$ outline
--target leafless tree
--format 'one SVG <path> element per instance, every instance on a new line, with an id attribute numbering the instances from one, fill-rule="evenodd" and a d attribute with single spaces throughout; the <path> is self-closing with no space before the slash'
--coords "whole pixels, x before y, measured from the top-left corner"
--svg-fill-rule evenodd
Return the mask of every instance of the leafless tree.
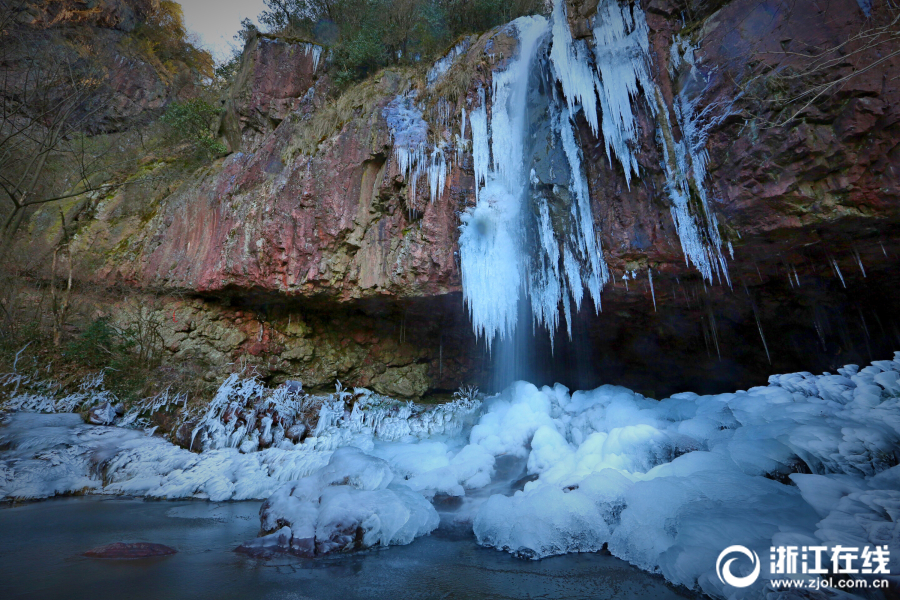
<path id="1" fill-rule="evenodd" d="M 92 56 L 94 51 L 86 40 L 74 41 L 63 38 L 55 32 L 19 26 L 14 18 L 22 3 L 0 2 L 0 259 L 5 258 L 15 235 L 29 211 L 36 206 L 79 196 L 92 191 L 110 190 L 121 185 L 112 179 L 121 167 L 110 143 L 104 143 L 98 127 L 112 96 L 108 72 Z"/>
<path id="2" fill-rule="evenodd" d="M 65 327 L 70 305 L 73 281 L 73 266 L 74 260 L 72 249 L 70 234 L 67 229 L 64 212 L 60 211 L 60 216 L 62 224 L 62 236 L 53 251 L 50 278 L 51 311 L 53 318 L 53 342 L 56 347 L 61 346 L 62 335 Z M 57 286 L 57 268 L 65 260 L 68 274 L 64 276 L 62 285 Z"/>
<path id="3" fill-rule="evenodd" d="M 888 0 L 873 8 L 873 13 L 856 33 L 834 43 L 819 47 L 810 46 L 794 50 L 772 51 L 755 51 L 756 56 L 770 62 L 774 61 L 777 66 L 748 80 L 739 86 L 746 95 L 764 106 L 774 108 L 774 117 L 761 120 L 764 127 L 781 127 L 799 118 L 821 99 L 838 90 L 849 81 L 875 69 L 884 68 L 900 54 L 900 7 Z M 786 8 L 789 20 L 795 11 L 803 8 L 791 2 Z M 898 79 L 900 73 L 896 73 L 888 79 Z"/>

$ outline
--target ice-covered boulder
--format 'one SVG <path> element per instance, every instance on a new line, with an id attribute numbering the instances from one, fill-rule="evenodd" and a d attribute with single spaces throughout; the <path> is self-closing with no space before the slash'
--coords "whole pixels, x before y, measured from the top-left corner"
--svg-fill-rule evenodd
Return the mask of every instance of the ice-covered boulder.
<path id="1" fill-rule="evenodd" d="M 242 545 L 238 550 L 254 555 L 266 555 L 278 552 L 286 552 L 306 557 L 365 549 L 373 546 L 404 545 L 434 530 L 439 525 L 439 518 L 433 506 L 420 494 L 395 480 L 388 463 L 383 460 L 366 454 L 354 447 L 344 447 L 335 451 L 327 465 L 309 476 L 282 486 L 263 504 L 260 513 L 262 531 L 268 534 Z"/>
<path id="2" fill-rule="evenodd" d="M 473 529 L 479 543 L 509 551 L 520 557 L 536 559 L 548 556 L 573 552 L 592 552 L 601 550 L 608 541 L 611 533 L 611 527 L 616 525 L 622 508 L 622 495 L 632 485 L 628 479 L 614 469 L 605 469 L 586 478 L 580 485 L 562 489 L 550 485 L 532 486 L 512 496 L 492 495 L 480 509 L 475 519 Z"/>
<path id="3" fill-rule="evenodd" d="M 97 425 L 112 425 L 118 415 L 116 409 L 110 402 L 106 402 L 97 406 L 96 406 L 89 410 L 87 417 L 89 423 Z"/>

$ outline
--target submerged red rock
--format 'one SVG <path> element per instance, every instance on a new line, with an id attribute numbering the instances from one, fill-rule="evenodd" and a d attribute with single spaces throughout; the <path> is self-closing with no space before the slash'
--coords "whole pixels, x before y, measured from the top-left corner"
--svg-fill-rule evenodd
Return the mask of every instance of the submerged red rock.
<path id="1" fill-rule="evenodd" d="M 139 542 L 137 543 L 123 543 L 119 542 L 95 548 L 83 553 L 83 556 L 92 558 L 111 559 L 132 559 L 171 555 L 177 553 L 176 549 L 160 544 Z"/>

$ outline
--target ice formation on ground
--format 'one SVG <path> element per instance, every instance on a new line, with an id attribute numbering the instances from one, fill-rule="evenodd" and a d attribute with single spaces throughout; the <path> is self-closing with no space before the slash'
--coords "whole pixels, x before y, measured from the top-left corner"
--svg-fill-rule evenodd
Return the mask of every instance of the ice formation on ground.
<path id="1" fill-rule="evenodd" d="M 283 485 L 261 507 L 261 529 L 268 534 L 242 545 L 239 550 L 253 554 L 265 554 L 275 551 L 288 552 L 307 557 L 368 548 L 373 546 L 403 545 L 436 529 L 440 518 L 431 503 L 404 484 L 396 481 L 394 474 L 386 461 L 366 454 L 357 448 L 345 447 L 335 451 L 326 465 L 308 477 Z"/>
<path id="2" fill-rule="evenodd" d="M 60 387 L 56 382 L 42 378 L 40 371 L 29 374 L 19 371 L 0 375 L 0 389 L 5 389 L 9 396 L 5 406 L 6 410 L 44 413 L 71 412 L 104 403 L 116 404 L 118 400 L 107 390 L 103 388 L 105 371 L 100 371 L 87 375 L 80 383 L 76 392 L 68 393 L 62 392 Z"/>
<path id="3" fill-rule="evenodd" d="M 260 449 L 246 447 L 227 427 L 209 426 L 210 421 L 247 423 L 249 409 L 263 416 L 273 391 L 234 378 L 206 414 L 207 440 L 198 454 L 136 429 L 85 425 L 78 415 L 14 412 L 0 430 L 0 499 L 23 499 L 84 492 L 218 500 L 268 498 L 262 524 L 269 537 L 250 545 L 259 550 L 321 551 L 378 545 L 406 543 L 436 527 L 433 499 L 446 526 L 471 528 L 480 543 L 530 558 L 603 549 L 637 566 L 715 597 L 766 597 L 765 583 L 741 590 L 724 586 L 714 572 L 716 557 L 726 547 L 738 543 L 766 557 L 770 546 L 835 544 L 891 547 L 891 571 L 900 570 L 900 353 L 891 361 L 877 361 L 862 370 L 853 365 L 818 376 L 806 372 L 771 376 L 768 385 L 734 393 L 704 396 L 685 392 L 657 402 L 615 385 L 571 393 L 562 386 L 540 388 L 521 381 L 480 404 L 469 397 L 428 411 L 378 398 L 369 393 L 339 391 L 317 405 L 318 422 L 304 441 Z"/>
<path id="4" fill-rule="evenodd" d="M 271 390 L 252 377 L 242 378 L 235 374 L 227 379 L 201 414 L 182 411 L 183 427 L 192 452 L 151 434 L 155 428 L 139 429 L 145 426 L 143 410 L 174 407 L 181 399 L 167 393 L 139 404 L 115 421 L 121 427 L 96 427 L 82 423 L 77 415 L 57 414 L 45 418 L 27 411 L 58 413 L 81 410 L 118 401 L 107 391 L 95 387 L 93 396 L 78 395 L 79 403 L 46 395 L 14 392 L 0 408 L 15 411 L 0 433 L 0 446 L 9 448 L 0 463 L 0 500 L 42 498 L 60 494 L 84 492 L 137 495 L 170 499 L 192 497 L 220 500 L 264 499 L 283 483 L 305 477 L 326 464 L 335 448 L 350 445 L 373 451 L 377 445 L 388 442 L 405 443 L 458 435 L 474 417 L 480 403 L 474 398 L 461 395 L 454 401 L 429 409 L 380 396 L 364 389 L 342 390 L 328 396 L 310 396 L 284 385 Z M 476 476 L 471 465 L 449 471 L 438 487 L 448 489 Z M 413 483 L 427 495 L 426 483 Z M 311 414 L 316 419 L 311 424 L 304 421 Z M 92 384 L 103 377 L 87 378 Z"/>
<path id="5" fill-rule="evenodd" d="M 763 586 L 742 591 L 725 587 L 713 571 L 717 554 L 731 544 L 741 544 L 766 557 L 770 546 L 836 544 L 900 548 L 900 385 L 900 352 L 893 361 L 879 361 L 860 371 L 852 364 L 833 374 L 798 373 L 771 377 L 769 385 L 735 393 L 706 396 L 685 393 L 657 402 L 612 385 L 570 395 L 562 386 L 539 389 L 521 383 L 492 406 L 472 435 L 494 414 L 503 414 L 504 452 L 528 453 L 528 471 L 538 478 L 510 497 L 494 496 L 478 511 L 473 527 L 479 542 L 528 557 L 598 549 L 605 545 L 615 555 L 671 581 L 719 597 L 764 597 Z M 900 564 L 900 556 L 891 557 L 894 573 Z"/>

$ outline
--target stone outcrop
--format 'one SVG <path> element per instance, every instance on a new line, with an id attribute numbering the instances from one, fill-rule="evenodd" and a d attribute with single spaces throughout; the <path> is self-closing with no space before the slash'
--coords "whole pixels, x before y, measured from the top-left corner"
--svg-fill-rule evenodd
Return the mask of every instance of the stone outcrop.
<path id="1" fill-rule="evenodd" d="M 53 0 L 29 0 L 10 4 L 3 8 L 4 16 L 16 24 L 6 32 L 30 49 L 45 51 L 49 46 L 59 62 L 79 65 L 85 62 L 85 54 L 89 54 L 92 66 L 104 84 L 95 91 L 103 105 L 91 119 L 91 133 L 119 133 L 145 126 L 160 116 L 167 102 L 193 94 L 196 76 L 187 65 L 178 60 L 168 60 L 164 66 L 149 44 L 139 40 L 138 29 L 159 6 L 158 0 Z M 15 77 L 17 72 L 29 73 L 28 56 L 20 57 L 11 52 L 4 57 L 6 76 Z"/>
<path id="2" fill-rule="evenodd" d="M 323 48 L 317 45 L 300 41 L 290 41 L 256 32 L 245 46 L 240 66 L 225 100 L 220 132 L 226 138 L 230 152 L 251 151 L 257 147 L 266 135 L 272 132 L 292 111 L 296 109 L 312 89 Z"/>
<path id="3" fill-rule="evenodd" d="M 894 344 L 885 313 L 894 303 L 900 182 L 900 57 L 886 58 L 885 47 L 853 51 L 827 73 L 843 82 L 814 100 L 799 118 L 780 123 L 805 101 L 787 102 L 821 79 L 789 76 L 811 68 L 810 49 L 834 47 L 886 15 L 867 20 L 854 0 L 805 7 L 779 0 L 710 2 L 699 8 L 672 0 L 653 0 L 646 5 L 652 55 L 651 74 L 660 91 L 659 108 L 674 116 L 676 97 L 685 91 L 720 118 L 708 133 L 708 187 L 725 241 L 734 248 L 728 264 L 732 283 L 705 284 L 685 261 L 670 212 L 661 152 L 648 101 L 637 99 L 641 175 L 628 186 L 621 168 L 583 122 L 579 130 L 596 223 L 614 279 L 604 291 L 604 314 L 581 311 L 574 342 L 557 335 L 553 351 L 545 332 L 536 343 L 536 372 L 557 372 L 582 354 L 599 378 L 654 392 L 687 387 L 687 381 L 721 381 L 724 387 L 760 382 L 762 372 L 828 366 L 836 356 Z M 220 131 L 233 152 L 189 177 L 177 189 L 159 188 L 139 203 L 130 191 L 94 200 L 78 240 L 93 266 L 82 278 L 93 283 L 193 298 L 166 306 L 166 344 L 176 357 L 199 352 L 212 366 L 251 356 L 270 376 L 324 386 L 339 378 L 348 385 L 369 385 L 386 394 L 412 398 L 472 381 L 490 385 L 490 357 L 471 335 L 462 301 L 457 243 L 460 212 L 475 202 L 471 155 L 453 162 L 440 200 L 432 201 L 422 180 L 415 198 L 398 166 L 383 110 L 396 95 L 417 88 L 433 125 L 441 93 L 454 116 L 477 100 L 477 88 L 489 85 L 491 72 L 515 53 L 515 38 L 504 27 L 481 36 L 457 61 L 449 84 L 428 90 L 414 70 L 388 69 L 337 96 L 315 50 L 307 43 L 261 36 L 248 43 L 234 86 L 227 96 Z M 591 38 L 597 0 L 569 0 L 568 15 L 575 38 Z M 696 42 L 696 73 L 669 62 L 675 35 Z M 654 281 L 621 281 L 622 272 L 653 269 Z M 637 379 L 656 378 L 663 383 L 645 385 L 621 378 L 620 365 L 627 362 Z M 848 283 L 866 292 L 863 301 L 846 290 Z"/>
<path id="4" fill-rule="evenodd" d="M 142 542 L 132 543 L 126 543 L 119 542 L 92 549 L 83 553 L 82 555 L 90 558 L 109 559 L 133 559 L 172 555 L 178 552 L 173 548 L 160 544 Z"/>
<path id="5" fill-rule="evenodd" d="M 452 323 L 427 313 L 434 305 L 421 306 L 411 302 L 402 315 L 394 315 L 376 306 L 369 306 L 357 311 L 312 309 L 306 306 L 286 306 L 278 302 L 242 308 L 202 299 L 181 299 L 164 297 L 142 299 L 138 304 L 131 299 L 112 304 L 97 301 L 98 315 L 110 317 L 117 326 L 125 327 L 139 320 L 158 331 L 165 348 L 175 361 L 193 361 L 207 367 L 202 376 L 209 382 L 221 382 L 237 361 L 254 366 L 278 384 L 292 379 L 301 381 L 304 389 L 311 392 L 333 392 L 336 381 L 369 388 L 395 398 L 416 399 L 438 389 L 452 391 L 463 381 L 475 380 L 478 371 L 466 357 L 469 348 L 474 345 L 465 322 Z M 453 307 L 445 307 L 443 312 L 453 314 Z M 100 415 L 107 414 L 101 406 Z"/>

